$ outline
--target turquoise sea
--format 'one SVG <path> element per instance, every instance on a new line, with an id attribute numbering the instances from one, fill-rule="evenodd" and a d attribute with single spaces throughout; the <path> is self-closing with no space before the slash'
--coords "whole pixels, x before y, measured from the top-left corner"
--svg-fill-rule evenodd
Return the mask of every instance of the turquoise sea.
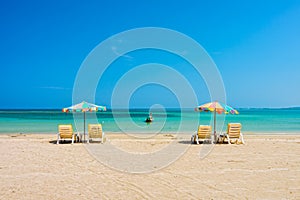
<path id="1" fill-rule="evenodd" d="M 209 124 L 213 125 L 213 114 L 209 113 L 196 112 L 192 109 L 172 109 L 151 111 L 155 121 L 149 124 L 143 122 L 148 115 L 149 110 L 143 109 L 133 109 L 128 112 L 124 110 L 111 111 L 96 113 L 87 113 L 86 118 L 86 124 L 93 123 L 102 123 L 105 132 L 136 132 L 147 133 L 170 132 L 184 132 L 188 133 L 196 131 L 198 124 Z M 251 109 L 239 108 L 240 115 L 217 115 L 217 132 L 225 131 L 227 122 L 238 122 L 242 124 L 242 129 L 245 134 L 258 134 L 262 133 L 271 134 L 300 134 L 300 108 L 270 109 L 259 109 L 249 108 Z M 83 113 L 77 113 L 73 115 L 72 113 L 64 113 L 60 110 L 0 110 L 0 134 L 9 133 L 56 133 L 59 124 L 72 124 L 77 131 L 83 132 Z"/>

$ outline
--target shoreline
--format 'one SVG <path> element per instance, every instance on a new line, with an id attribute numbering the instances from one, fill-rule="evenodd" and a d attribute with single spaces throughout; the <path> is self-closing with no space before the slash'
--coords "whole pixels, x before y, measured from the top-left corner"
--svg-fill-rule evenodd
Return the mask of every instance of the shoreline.
<path id="1" fill-rule="evenodd" d="M 250 132 L 243 132 L 241 133 L 245 136 L 282 136 L 280 135 L 285 136 L 283 135 L 290 136 L 300 136 L 300 131 L 298 132 L 272 132 L 265 132 L 261 131 L 257 132 L 252 131 Z M 184 132 L 175 133 L 171 131 L 169 132 L 152 133 L 148 132 L 125 132 L 127 133 L 121 132 L 115 132 L 111 131 L 107 132 L 105 131 L 104 130 L 105 134 L 112 135 L 112 134 L 119 135 L 125 134 L 132 135 L 130 134 L 145 135 L 161 135 L 165 134 L 182 135 L 190 135 L 196 132 L 196 130 L 190 133 Z M 5 135 L 48 135 L 57 135 L 57 133 L 51 132 L 12 132 L 6 133 L 8 132 L 1 133 L 0 131 L 0 136 Z"/>
<path id="2" fill-rule="evenodd" d="M 118 132 L 107 132 L 109 133 L 105 133 L 105 137 L 109 139 L 123 139 L 147 141 L 147 140 L 156 139 L 161 140 L 159 139 L 182 140 L 187 140 L 186 144 L 190 144 L 190 134 L 175 134 L 171 132 L 168 133 L 150 134 L 145 135 L 144 133 L 127 133 L 129 134 Z M 3 139 L 23 139 L 21 138 L 28 139 L 41 139 L 45 140 L 49 139 L 56 140 L 57 138 L 57 133 L 6 133 L 4 134 L 0 134 L 0 140 Z M 298 134 L 268 134 L 262 133 L 264 134 L 245 134 L 243 135 L 246 143 L 247 143 L 247 139 L 252 140 L 261 139 L 265 140 L 266 139 L 292 139 L 296 141 L 300 140 L 300 133 Z M 222 143 L 218 143 L 218 145 L 223 145 Z M 79 144 L 81 143 L 80 141 Z"/>

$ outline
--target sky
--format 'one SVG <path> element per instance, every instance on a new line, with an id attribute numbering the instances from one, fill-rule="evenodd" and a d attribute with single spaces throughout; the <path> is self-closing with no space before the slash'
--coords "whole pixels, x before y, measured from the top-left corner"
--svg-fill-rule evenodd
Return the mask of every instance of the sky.
<path id="1" fill-rule="evenodd" d="M 1 71 L 0 86 L 1 90 L 0 109 L 37 108 L 60 108 L 70 106 L 73 102 L 73 87 L 79 70 L 89 53 L 102 42 L 116 34 L 136 28 L 151 27 L 159 27 L 173 30 L 188 36 L 200 44 L 210 56 L 217 67 L 223 80 L 226 93 L 226 102 L 233 107 L 289 107 L 300 106 L 300 1 L 296 0 L 261 1 L 257 0 L 249 1 L 201 1 L 166 1 L 155 0 L 143 1 L 136 0 L 120 1 L 55 1 L 11 1 L 0 1 L 0 44 Z M 149 63 L 159 63 L 175 69 L 189 81 L 197 96 L 199 104 L 212 100 L 205 82 L 201 76 L 197 75 L 190 63 L 174 54 L 153 49 L 147 49 L 142 51 L 134 51 L 120 57 L 108 67 L 96 88 L 95 99 L 87 99 L 95 102 L 100 105 L 111 107 L 114 88 L 120 79 L 131 70 L 138 66 Z M 158 104 L 168 107 L 179 107 L 181 101 L 188 102 L 189 96 L 179 98 L 170 88 L 150 83 L 139 87 L 130 96 L 127 103 L 131 107 L 149 107 Z M 153 72 L 153 76 L 169 79 L 174 77 L 165 76 L 158 70 Z M 146 78 L 144 74 L 140 74 L 133 79 L 141 79 Z M 173 87 L 183 87 L 179 81 Z M 119 99 L 113 99 L 117 106 Z M 117 51 L 112 45 L 111 50 Z M 105 55 L 99 55 L 99 59 Z M 121 93 L 118 98 L 122 98 Z"/>

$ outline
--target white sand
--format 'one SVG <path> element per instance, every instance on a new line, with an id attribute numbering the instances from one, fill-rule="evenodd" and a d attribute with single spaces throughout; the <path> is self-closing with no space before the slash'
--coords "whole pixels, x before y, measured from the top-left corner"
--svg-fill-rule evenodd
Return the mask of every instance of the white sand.
<path id="1" fill-rule="evenodd" d="M 295 135 L 289 136 L 245 136 L 246 145 L 228 145 L 224 144 L 216 145 L 210 153 L 204 158 L 200 160 L 199 153 L 204 145 L 191 145 L 187 142 L 180 144 L 189 146 L 188 150 L 180 159 L 166 167 L 151 173 L 139 174 L 126 173 L 111 169 L 97 161 L 88 152 L 83 144 L 65 144 L 57 145 L 51 142 L 56 139 L 56 135 L 15 135 L 0 135 L 0 199 L 300 199 L 300 136 Z M 137 140 L 121 135 L 108 134 L 108 142 L 124 150 L 131 152 L 141 152 L 156 151 L 173 139 L 170 135 L 159 136 L 154 139 Z"/>

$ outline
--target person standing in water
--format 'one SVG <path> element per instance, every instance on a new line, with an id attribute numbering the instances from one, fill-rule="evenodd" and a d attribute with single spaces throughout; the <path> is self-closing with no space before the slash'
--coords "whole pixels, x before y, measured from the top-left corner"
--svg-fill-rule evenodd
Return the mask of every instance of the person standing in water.
<path id="1" fill-rule="evenodd" d="M 147 118 L 146 118 L 145 122 L 152 122 L 153 120 L 152 114 L 151 112 Z"/>
<path id="2" fill-rule="evenodd" d="M 152 113 L 150 113 L 149 116 L 150 120 L 153 121 Z"/>

